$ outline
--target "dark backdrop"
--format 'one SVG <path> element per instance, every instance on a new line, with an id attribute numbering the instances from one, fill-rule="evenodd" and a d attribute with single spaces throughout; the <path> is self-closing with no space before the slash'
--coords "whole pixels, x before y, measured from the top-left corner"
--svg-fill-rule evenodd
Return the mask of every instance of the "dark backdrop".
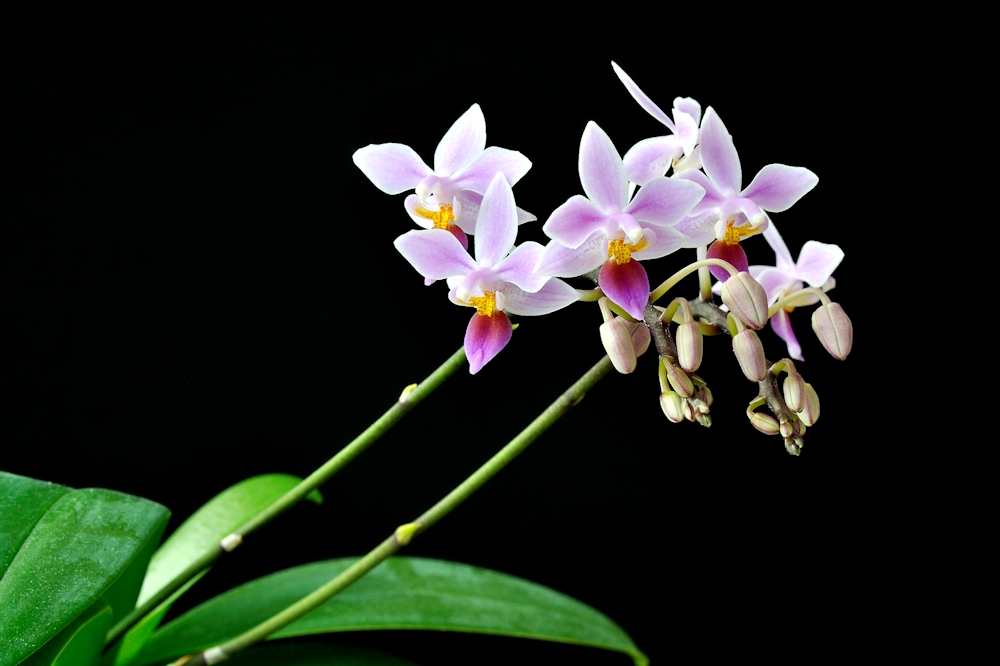
<path id="1" fill-rule="evenodd" d="M 666 422 L 658 406 L 655 357 L 643 357 L 634 376 L 609 376 L 572 412 L 467 503 L 408 547 L 405 554 L 459 560 L 529 578 L 588 602 L 615 619 L 658 664 L 673 652 L 730 648 L 737 628 L 752 626 L 762 649 L 777 649 L 785 632 L 809 629 L 838 635 L 849 621 L 816 613 L 846 595 L 843 587 L 868 554 L 865 508 L 856 497 L 865 480 L 865 446 L 850 388 L 868 363 L 860 286 L 865 259 L 845 197 L 857 184 L 844 128 L 858 116 L 843 114 L 833 93 L 853 72 L 825 58 L 830 45 L 786 36 L 781 43 L 643 48 L 629 40 L 553 39 L 542 28 L 504 35 L 402 26 L 397 29 L 302 23 L 166 30 L 137 18 L 117 17 L 128 29 L 63 21 L 37 23 L 10 46 L 9 198 L 6 204 L 6 410 L 0 468 L 77 487 L 103 486 L 147 497 L 169 506 L 178 522 L 220 490 L 251 475 L 277 471 L 306 476 L 460 346 L 470 311 L 449 304 L 442 285 L 427 287 L 390 244 L 412 226 L 398 198 L 379 193 L 350 162 L 357 147 L 391 141 L 412 145 L 428 162 L 444 130 L 475 101 L 485 110 L 489 143 L 522 151 L 534 165 L 515 189 L 518 204 L 541 219 L 521 228 L 520 240 L 543 240 L 540 226 L 551 210 L 581 190 L 576 167 L 580 136 L 588 120 L 599 122 L 623 154 L 635 141 L 667 132 L 632 100 L 609 66 L 613 58 L 665 109 L 678 94 L 716 107 L 741 151 L 745 183 L 768 162 L 808 166 L 821 183 L 790 211 L 773 216 L 794 254 L 809 239 L 838 243 L 846 252 L 833 295 L 855 319 L 857 348 L 844 364 L 830 358 L 810 333 L 809 309 L 792 315 L 807 361 L 799 368 L 822 396 L 823 413 L 800 458 L 787 457 L 779 439 L 753 431 L 743 413 L 755 390 L 741 375 L 725 338 L 708 339 L 702 372 L 715 394 L 712 429 Z M 554 315 L 523 321 L 510 346 L 475 378 L 463 370 L 323 489 L 324 506 L 303 506 L 253 537 L 193 590 L 180 610 L 251 577 L 309 561 L 365 553 L 400 524 L 415 518 L 490 456 L 602 355 L 597 307 L 580 303 Z M 337 637 L 430 664 L 508 662 L 513 658 L 624 665 L 622 655 L 501 638 L 395 633 Z M 656 283 L 694 256 L 689 250 L 648 266 Z M 762 238 L 746 243 L 752 264 L 774 262 Z M 762 335 L 771 358 L 783 355 L 783 344 L 768 330 Z"/>

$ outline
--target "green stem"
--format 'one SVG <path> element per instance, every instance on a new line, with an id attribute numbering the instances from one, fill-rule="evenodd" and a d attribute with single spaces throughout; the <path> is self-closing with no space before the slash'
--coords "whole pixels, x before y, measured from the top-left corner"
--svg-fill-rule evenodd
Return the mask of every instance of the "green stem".
<path id="1" fill-rule="evenodd" d="M 769 318 L 785 307 L 793 303 L 804 296 L 811 295 L 817 295 L 824 305 L 831 303 L 831 299 L 822 290 L 817 288 L 808 287 L 786 296 L 780 299 L 769 308 L 768 316 Z"/>
<path id="2" fill-rule="evenodd" d="M 300 501 L 347 465 L 393 426 L 409 411 L 431 393 L 462 365 L 466 358 L 464 347 L 458 350 L 421 383 L 406 388 L 396 403 L 362 433 L 324 464 L 293 488 L 193 562 L 166 585 L 114 626 L 107 635 L 106 644 L 112 643 L 194 576 L 240 544 L 243 538 L 269 522 Z"/>
<path id="3" fill-rule="evenodd" d="M 682 279 L 699 269 L 705 267 L 712 265 L 720 266 L 733 276 L 738 273 L 735 267 L 730 263 L 720 259 L 704 259 L 691 264 L 680 270 L 661 284 L 659 287 L 650 294 L 649 303 L 654 303 Z"/>
<path id="4" fill-rule="evenodd" d="M 584 396 L 613 366 L 606 355 L 503 448 L 451 492 L 413 522 L 399 527 L 392 535 L 342 573 L 316 590 L 267 620 L 237 637 L 217 646 L 196 654 L 188 660 L 176 662 L 189 666 L 212 664 L 227 658 L 264 639 L 274 632 L 325 603 L 408 543 L 417 534 L 423 532 L 454 509 L 508 464 L 563 415 L 579 402 Z"/>
<path id="5" fill-rule="evenodd" d="M 706 302 L 713 302 L 711 275 L 708 266 L 703 266 L 698 269 L 700 298 Z M 702 245 L 697 248 L 697 259 L 700 261 L 707 259 L 707 246 Z"/>

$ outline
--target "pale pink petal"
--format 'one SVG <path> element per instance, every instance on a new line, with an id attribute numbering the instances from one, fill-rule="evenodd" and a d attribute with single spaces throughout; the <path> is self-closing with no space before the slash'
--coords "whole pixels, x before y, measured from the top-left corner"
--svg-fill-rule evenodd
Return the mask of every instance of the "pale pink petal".
<path id="1" fill-rule="evenodd" d="M 551 238 L 568 247 L 576 248 L 597 230 L 603 229 L 608 216 L 604 213 L 589 199 L 581 195 L 575 195 L 553 211 L 549 218 L 542 227 L 543 232 Z"/>
<path id="2" fill-rule="evenodd" d="M 774 331 L 780 338 L 786 342 L 789 357 L 795 360 L 804 361 L 801 351 L 801 347 L 793 331 L 789 315 L 786 311 L 781 310 L 770 318 L 771 326 Z"/>
<path id="3" fill-rule="evenodd" d="M 517 210 L 517 217 L 518 225 L 537 220 L 536 216 L 518 207 Z"/>
<path id="4" fill-rule="evenodd" d="M 461 191 L 455 196 L 454 200 L 455 224 L 468 234 L 475 234 L 476 225 L 482 200 L 482 195 L 471 191 Z"/>
<path id="5" fill-rule="evenodd" d="M 643 320 L 645 308 L 649 299 L 649 285 L 647 273 L 639 261 L 632 260 L 622 264 L 618 264 L 613 260 L 607 260 L 602 267 L 599 276 L 599 286 L 606 296 L 637 320 Z"/>
<path id="6" fill-rule="evenodd" d="M 642 91 L 635 83 L 616 63 L 612 61 L 612 66 L 615 72 L 628 91 L 644 110 L 667 127 L 673 132 L 676 132 L 676 128 L 672 120 L 646 95 Z"/>
<path id="7" fill-rule="evenodd" d="M 538 292 L 550 277 L 536 274 L 533 271 L 545 248 L 538 243 L 529 241 L 524 243 L 517 247 L 505 258 L 494 267 L 496 276 L 507 283 L 512 284 L 527 292 Z"/>
<path id="8" fill-rule="evenodd" d="M 476 264 L 462 246 L 456 236 L 443 229 L 409 231 L 396 239 L 394 245 L 400 253 L 417 271 L 427 279 L 436 280 L 470 273 L 478 268 Z"/>
<path id="9" fill-rule="evenodd" d="M 705 189 L 692 180 L 680 179 L 657 178 L 648 182 L 645 186 L 641 187 L 636 195 L 624 211 L 640 221 L 665 227 L 674 225 L 685 217 L 704 197 Z"/>
<path id="10" fill-rule="evenodd" d="M 586 196 L 599 208 L 606 213 L 620 212 L 627 203 L 628 180 L 622 160 L 610 138 L 595 122 L 589 121 L 582 136 L 578 165 L 581 181 Z"/>
<path id="11" fill-rule="evenodd" d="M 531 316 L 548 314 L 565 307 L 579 299 L 580 295 L 578 291 L 557 278 L 551 278 L 536 292 L 530 293 L 512 285 L 505 286 L 503 290 L 505 303 L 504 307 L 506 311 L 513 314 Z"/>
<path id="12" fill-rule="evenodd" d="M 453 184 L 460 189 L 483 193 L 497 172 L 503 173 L 512 187 L 527 173 L 531 166 L 531 162 L 520 152 L 497 147 L 491 147 L 486 149 L 475 159 L 452 177 Z"/>
<path id="13" fill-rule="evenodd" d="M 433 173 L 411 147 L 402 144 L 388 143 L 379 145 L 372 144 L 356 151 L 353 156 L 353 161 L 377 188 L 388 194 L 398 194 L 415 188 L 423 178 Z"/>
<path id="14" fill-rule="evenodd" d="M 456 173 L 475 159 L 485 149 L 486 141 L 486 132 L 484 116 L 478 104 L 473 104 L 451 127 L 440 141 L 435 151 L 434 158 L 434 170 L 437 175 L 448 177 Z"/>
<path id="15" fill-rule="evenodd" d="M 676 97 L 673 102 L 673 107 L 678 110 L 690 116 L 693 120 L 696 126 L 700 123 L 701 117 L 701 106 L 697 101 L 689 97 Z"/>
<path id="16" fill-rule="evenodd" d="M 646 228 L 644 232 L 647 245 L 641 250 L 631 252 L 632 258 L 641 261 L 656 259 L 668 255 L 685 246 L 688 239 L 686 235 L 673 228 Z"/>
<path id="17" fill-rule="evenodd" d="M 813 287 L 820 287 L 824 285 L 841 262 L 844 257 L 844 253 L 839 246 L 815 241 L 807 241 L 800 252 L 798 261 L 795 268 L 795 275 Z"/>
<path id="18" fill-rule="evenodd" d="M 502 173 L 496 173 L 483 197 L 476 225 L 475 253 L 477 262 L 482 266 L 493 266 L 507 255 L 515 242 L 517 231 L 517 213 L 512 190 Z"/>
<path id="19" fill-rule="evenodd" d="M 772 223 L 764 230 L 763 235 L 765 239 L 774 251 L 776 256 L 776 266 L 781 269 L 790 274 L 794 271 L 794 264 L 787 246 L 778 231 L 775 225 Z"/>
<path id="20" fill-rule="evenodd" d="M 473 315 L 466 332 L 464 344 L 466 354 L 470 368 L 470 374 L 476 374 L 484 365 L 495 357 L 507 344 L 510 340 L 512 335 L 512 326 L 506 315 L 502 312 L 495 312 L 490 316 L 484 316 L 477 313 Z"/>
<path id="21" fill-rule="evenodd" d="M 708 107 L 699 135 L 700 155 L 705 172 L 725 196 L 736 196 L 742 187 L 742 177 L 740 161 L 731 136 L 713 107 Z"/>
<path id="22" fill-rule="evenodd" d="M 715 225 L 719 217 L 717 209 L 709 209 L 696 215 L 690 215 L 671 228 L 686 235 L 688 240 L 683 247 L 692 248 L 703 247 L 716 240 Z"/>
<path id="23" fill-rule="evenodd" d="M 548 243 L 535 268 L 535 272 L 541 275 L 563 277 L 576 277 L 594 270 L 602 265 L 608 259 L 608 242 L 606 232 L 600 230 L 591 235 L 586 241 L 576 248 L 568 248 L 554 240 Z"/>
<path id="24" fill-rule="evenodd" d="M 751 266 L 749 271 L 765 291 L 769 305 L 776 302 L 784 292 L 797 290 L 802 285 L 793 276 L 779 268 L 767 266 Z"/>
<path id="25" fill-rule="evenodd" d="M 432 220 L 419 215 L 415 212 L 419 201 L 419 198 L 414 194 L 409 194 L 404 201 L 404 207 L 411 219 L 419 226 L 425 229 L 429 229 L 434 228 Z"/>
<path id="26" fill-rule="evenodd" d="M 747 188 L 741 193 L 742 197 L 752 199 L 759 207 L 772 212 L 781 212 L 788 209 L 806 193 L 815 187 L 819 179 L 811 170 L 801 167 L 793 167 L 781 164 L 770 164 L 761 169 Z"/>
<path id="27" fill-rule="evenodd" d="M 644 139 L 635 144 L 624 156 L 623 160 L 628 180 L 639 185 L 644 185 L 653 178 L 664 176 L 675 160 L 679 159 L 684 153 L 679 137 L 672 135 Z"/>
<path id="28" fill-rule="evenodd" d="M 701 186 L 704 191 L 703 197 L 695 206 L 692 210 L 691 215 L 695 215 L 705 210 L 717 208 L 721 206 L 728 201 L 729 197 L 722 193 L 714 183 L 702 172 L 696 169 L 690 169 L 674 175 L 670 180 L 681 180 L 693 182 Z"/>

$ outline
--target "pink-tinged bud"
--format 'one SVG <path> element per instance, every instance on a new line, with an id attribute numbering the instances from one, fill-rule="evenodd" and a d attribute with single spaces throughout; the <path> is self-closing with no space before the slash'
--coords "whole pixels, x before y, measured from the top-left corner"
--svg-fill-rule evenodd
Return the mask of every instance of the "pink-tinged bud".
<path id="1" fill-rule="evenodd" d="M 748 416 L 751 423 L 755 429 L 767 435 L 775 435 L 779 433 L 779 425 L 777 420 L 769 414 L 752 411 L 748 411 Z"/>
<path id="2" fill-rule="evenodd" d="M 820 411 L 820 406 L 818 394 L 810 383 L 805 383 L 805 393 L 803 409 L 799 411 L 799 419 L 807 426 L 813 426 L 818 419 Z"/>
<path id="3" fill-rule="evenodd" d="M 691 422 L 695 422 L 696 413 L 690 401 L 685 400 L 683 406 L 683 411 L 685 419 Z"/>
<path id="4" fill-rule="evenodd" d="M 667 419 L 674 423 L 679 423 L 684 420 L 684 400 L 675 392 L 670 391 L 660 394 L 660 406 Z"/>
<path id="5" fill-rule="evenodd" d="M 760 329 L 765 325 L 768 319 L 768 309 L 766 293 L 759 283 L 747 272 L 741 272 L 731 277 L 722 284 L 721 296 L 723 301 L 732 313 L 751 328 Z"/>
<path id="6" fill-rule="evenodd" d="M 637 361 L 631 334 L 623 319 L 616 318 L 601 324 L 600 329 L 601 340 L 610 359 L 616 370 L 623 374 L 630 374 L 636 369 Z"/>
<path id="7" fill-rule="evenodd" d="M 805 398 L 805 382 L 801 375 L 794 371 L 792 371 L 787 374 L 783 384 L 783 394 L 785 402 L 789 409 L 794 412 L 798 412 L 803 409 Z"/>
<path id="8" fill-rule="evenodd" d="M 784 421 L 779 423 L 779 432 L 783 438 L 788 438 L 795 434 L 794 431 L 793 425 L 791 421 Z"/>
<path id="9" fill-rule="evenodd" d="M 697 322 L 691 320 L 678 325 L 676 332 L 676 343 L 679 365 L 687 372 L 695 372 L 702 362 L 703 350 L 703 337 Z"/>
<path id="10" fill-rule="evenodd" d="M 671 387 L 683 398 L 690 398 L 694 393 L 694 385 L 692 381 L 684 371 L 666 360 L 664 360 L 667 378 Z"/>
<path id="11" fill-rule="evenodd" d="M 651 337 L 649 329 L 643 322 L 630 322 L 623 319 L 623 321 L 630 332 L 633 346 L 635 350 L 635 354 L 637 358 L 643 355 L 648 349 L 651 341 Z"/>
<path id="12" fill-rule="evenodd" d="M 768 367 L 762 345 L 754 330 L 744 330 L 736 335 L 733 339 L 733 349 L 744 375 L 752 382 L 760 382 L 767 375 Z"/>
<path id="13" fill-rule="evenodd" d="M 834 302 L 818 307 L 812 314 L 812 326 L 814 331 L 826 350 L 834 357 L 843 361 L 850 353 L 853 341 L 853 327 L 850 320 L 839 304 Z"/>
<path id="14" fill-rule="evenodd" d="M 697 395 L 697 399 L 698 398 L 705 403 L 706 407 L 711 407 L 714 401 L 713 395 L 710 389 L 706 386 L 702 386 Z"/>

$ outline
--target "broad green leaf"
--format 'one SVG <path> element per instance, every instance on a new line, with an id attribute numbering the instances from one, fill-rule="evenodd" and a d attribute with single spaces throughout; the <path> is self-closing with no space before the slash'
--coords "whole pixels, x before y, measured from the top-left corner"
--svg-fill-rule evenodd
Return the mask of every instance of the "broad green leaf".
<path id="1" fill-rule="evenodd" d="M 268 474 L 249 478 L 223 491 L 205 504 L 175 530 L 154 555 L 142 586 L 137 605 L 141 605 L 208 550 L 297 485 L 302 479 L 291 475 L 281 474 Z M 320 505 L 323 497 L 315 490 L 306 497 Z"/>
<path id="2" fill-rule="evenodd" d="M 159 504 L 140 498 L 104 489 L 69 490 L 50 505 L 22 543 L 0 582 L 0 643 L 4 648 L 2 666 L 17 663 L 37 650 L 104 595 L 116 620 L 133 609 L 141 575 L 169 517 L 169 511 Z"/>
<path id="3" fill-rule="evenodd" d="M 41 648 L 26 659 L 20 666 L 90 666 L 96 662 L 103 649 L 106 635 L 112 624 L 112 609 L 106 600 L 102 597 Z"/>
<path id="4" fill-rule="evenodd" d="M 0 471 L 0 579 L 22 544 L 41 517 L 57 499 L 72 489 L 66 487 Z"/>
<path id="5" fill-rule="evenodd" d="M 623 652 L 631 656 L 638 665 L 648 661 L 623 630 L 597 610 L 551 589 L 498 572 L 457 563 L 420 558 L 402 557 L 388 559 L 337 597 L 274 634 L 272 638 L 345 631 L 385 629 L 430 629 L 495 634 L 578 644 Z M 321 562 L 285 570 L 232 589 L 181 616 L 156 633 L 137 663 L 149 663 L 212 647 L 250 629 L 329 581 L 356 561 L 355 557 Z"/>
<path id="6" fill-rule="evenodd" d="M 279 641 L 256 646 L 237 655 L 227 662 L 233 666 L 357 666 L 416 666 L 411 662 L 402 660 L 379 652 L 343 646 L 314 643 L 303 643 L 295 641 Z"/>

